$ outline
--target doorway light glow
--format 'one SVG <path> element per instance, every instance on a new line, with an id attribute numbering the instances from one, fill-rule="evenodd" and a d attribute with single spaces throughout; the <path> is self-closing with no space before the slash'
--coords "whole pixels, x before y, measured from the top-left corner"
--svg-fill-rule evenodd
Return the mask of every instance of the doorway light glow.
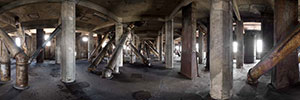
<path id="1" fill-rule="evenodd" d="M 238 44 L 235 40 L 233 43 L 233 51 L 235 54 L 238 50 Z"/>
<path id="2" fill-rule="evenodd" d="M 87 42 L 89 40 L 88 37 L 82 37 L 82 40 L 83 42 Z"/>
<path id="3" fill-rule="evenodd" d="M 46 40 L 51 36 L 48 35 L 44 35 L 44 40 Z"/>
<path id="4" fill-rule="evenodd" d="M 257 40 L 257 52 L 260 53 L 263 51 L 263 41 L 261 40 Z"/>
<path id="5" fill-rule="evenodd" d="M 15 42 L 18 47 L 21 47 L 21 40 L 18 36 L 16 39 L 15 37 Z"/>

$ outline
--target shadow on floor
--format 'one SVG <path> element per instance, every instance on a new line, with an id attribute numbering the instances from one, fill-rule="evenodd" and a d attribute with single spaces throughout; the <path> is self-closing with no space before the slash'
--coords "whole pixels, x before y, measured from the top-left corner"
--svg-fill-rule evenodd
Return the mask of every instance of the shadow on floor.
<path id="1" fill-rule="evenodd" d="M 21 90 L 17 90 L 12 87 L 12 88 L 9 89 L 11 90 L 7 90 L 9 91 L 4 94 L 0 96 L 0 100 L 11 100 L 18 96 L 22 91 Z"/>

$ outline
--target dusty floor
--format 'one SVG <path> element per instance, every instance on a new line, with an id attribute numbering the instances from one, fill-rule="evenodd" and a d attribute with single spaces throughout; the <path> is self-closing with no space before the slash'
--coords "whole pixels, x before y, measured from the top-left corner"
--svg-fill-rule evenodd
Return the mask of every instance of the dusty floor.
<path id="1" fill-rule="evenodd" d="M 121 74 L 115 76 L 112 80 L 102 79 L 100 76 L 87 72 L 88 62 L 83 60 L 77 61 L 77 77 L 76 83 L 70 84 L 63 84 L 60 80 L 60 70 L 59 65 L 55 65 L 53 61 L 47 61 L 43 64 L 31 64 L 29 73 L 30 81 L 29 80 L 30 88 L 24 91 L 19 91 L 12 88 L 14 81 L 0 85 L 0 100 L 134 100 L 133 93 L 140 91 L 148 91 L 152 94 L 150 100 L 206 100 L 209 96 L 209 73 L 207 72 L 200 71 L 200 77 L 194 80 L 189 80 L 177 74 L 180 68 L 180 63 L 177 61 L 173 70 L 164 69 L 161 63 L 154 63 L 154 68 L 147 68 L 140 64 L 130 65 L 132 64 L 126 64 L 121 69 Z M 254 66 L 253 65 L 248 65 L 243 69 L 234 69 L 234 79 L 233 100 L 300 100 L 300 86 L 289 89 L 286 89 L 282 91 L 275 91 L 268 88 L 267 85 L 270 80 L 270 75 L 266 75 L 261 78 L 259 84 L 256 88 L 245 84 L 246 74 L 249 67 Z M 12 76 L 13 80 L 15 77 L 15 67 L 13 64 Z"/>

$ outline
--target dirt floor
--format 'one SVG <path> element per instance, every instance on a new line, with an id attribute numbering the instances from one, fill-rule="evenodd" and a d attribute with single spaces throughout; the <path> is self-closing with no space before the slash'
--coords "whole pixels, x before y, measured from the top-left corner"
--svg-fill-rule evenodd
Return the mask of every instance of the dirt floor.
<path id="1" fill-rule="evenodd" d="M 140 64 L 129 64 L 125 63 L 121 69 L 121 74 L 115 75 L 112 80 L 103 79 L 98 75 L 87 72 L 88 62 L 84 60 L 79 60 L 77 63 L 77 67 L 76 82 L 71 84 L 65 84 L 60 81 L 60 67 L 52 61 L 47 61 L 42 64 L 31 64 L 29 72 L 29 79 L 30 88 L 23 91 L 16 90 L 13 88 L 14 80 L 7 83 L 0 84 L 0 100 L 135 100 L 134 97 L 139 98 L 147 97 L 151 100 L 209 100 L 209 89 L 210 85 L 209 76 L 209 72 L 202 72 L 203 66 L 200 66 L 200 77 L 194 80 L 187 79 L 178 74 L 180 67 L 180 62 L 175 62 L 175 68 L 171 70 L 169 69 L 164 69 L 163 64 L 160 62 L 153 63 L 153 68 L 148 68 Z M 245 82 L 246 78 L 246 74 L 249 68 L 255 64 L 248 64 L 244 69 L 234 69 L 234 84 L 232 100 L 299 100 L 300 96 L 300 86 L 277 91 L 269 88 L 267 84 L 270 82 L 270 74 L 265 75 L 258 81 L 260 82 L 257 87 L 248 86 Z M 15 64 L 12 65 L 12 78 L 15 79 Z M 99 66 L 104 67 L 105 63 Z"/>

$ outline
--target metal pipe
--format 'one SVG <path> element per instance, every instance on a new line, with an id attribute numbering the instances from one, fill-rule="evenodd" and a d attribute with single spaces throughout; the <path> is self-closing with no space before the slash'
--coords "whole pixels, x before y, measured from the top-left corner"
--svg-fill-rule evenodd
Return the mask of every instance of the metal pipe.
<path id="1" fill-rule="evenodd" d="M 131 32 L 131 30 L 129 27 L 128 30 L 125 34 L 122 35 L 119 41 L 119 42 L 116 47 L 112 55 L 112 56 L 109 61 L 106 68 L 105 69 L 102 76 L 104 78 L 109 78 L 109 79 L 113 77 L 112 74 L 117 62 L 116 63 L 117 59 L 117 56 L 118 58 L 120 54 L 122 49 L 123 49 L 123 45 L 124 45 L 128 37 Z"/>
<path id="2" fill-rule="evenodd" d="M 61 28 L 61 23 L 51 34 L 47 40 L 45 41 L 44 42 L 40 48 L 39 46 L 38 50 L 37 48 L 31 57 L 30 58 L 28 62 L 29 65 L 33 60 L 34 59 L 43 51 L 46 46 L 46 44 L 52 40 L 57 34 L 60 34 L 62 29 Z"/>
<path id="3" fill-rule="evenodd" d="M 249 84 L 254 85 L 258 83 L 257 80 L 265 73 L 271 69 L 283 59 L 298 48 L 300 45 L 300 25 L 297 25 L 296 27 L 289 36 L 274 47 L 261 61 L 248 71 L 247 82 Z"/>
<path id="4" fill-rule="evenodd" d="M 93 60 L 97 54 L 97 53 L 101 48 L 106 39 L 108 39 L 109 33 L 106 33 L 104 37 L 103 36 L 103 40 L 102 38 L 101 40 L 96 48 L 92 51 L 89 59 L 88 60 L 89 62 L 93 61 Z"/>
<path id="5" fill-rule="evenodd" d="M 27 89 L 28 87 L 28 57 L 24 52 L 24 51 L 19 48 L 14 42 L 12 38 L 1 28 L 0 29 L 0 38 L 1 36 L 5 43 L 9 51 L 16 59 L 16 85 L 15 83 L 14 88 L 21 90 Z"/>
<path id="6" fill-rule="evenodd" d="M 140 58 L 145 65 L 150 66 L 151 66 L 151 65 L 145 56 L 144 56 L 139 52 L 138 51 L 135 46 L 131 43 L 129 43 L 129 45 L 131 49 L 132 51 L 133 49 L 134 54 Z"/>
<path id="7" fill-rule="evenodd" d="M 0 43 L 1 49 L 0 47 L 1 51 L 0 53 L 1 53 L 0 65 L 1 63 L 0 68 L 0 77 L 1 77 L 0 81 L 3 82 L 7 82 L 11 80 L 11 75 L 10 70 L 11 72 L 10 68 L 11 70 L 10 63 L 10 56 L 8 51 L 3 41 L 1 39 L 1 45 Z"/>
<path id="8" fill-rule="evenodd" d="M 114 38 L 112 38 L 100 52 L 92 62 L 92 64 L 88 67 L 88 71 L 94 71 L 101 62 L 102 61 L 104 57 L 107 52 L 107 50 L 111 47 L 112 43 L 114 40 Z"/>
<path id="9" fill-rule="evenodd" d="M 148 42 L 150 41 L 145 41 L 145 44 L 150 48 L 151 52 L 157 56 L 158 57 L 159 57 L 159 53 L 157 51 L 153 46 L 154 45 L 150 45 L 152 44 Z"/>

